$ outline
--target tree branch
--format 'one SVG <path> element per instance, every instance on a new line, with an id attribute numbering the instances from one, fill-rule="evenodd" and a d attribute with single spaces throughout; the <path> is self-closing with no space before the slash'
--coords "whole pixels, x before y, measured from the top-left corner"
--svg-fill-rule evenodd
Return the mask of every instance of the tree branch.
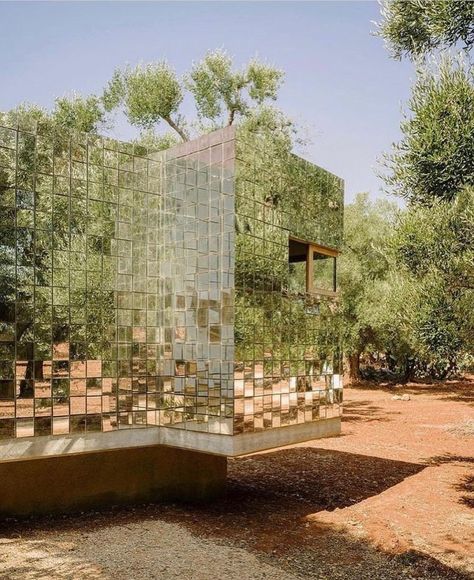
<path id="1" fill-rule="evenodd" d="M 171 117 L 164 117 L 164 119 L 178 134 L 181 138 L 183 142 L 185 142 L 189 141 L 189 138 L 186 132 L 180 127 L 175 123 Z"/>
<path id="2" fill-rule="evenodd" d="M 232 109 L 229 110 L 228 121 L 227 126 L 231 126 L 233 124 L 235 117 L 236 110 L 232 108 Z"/>

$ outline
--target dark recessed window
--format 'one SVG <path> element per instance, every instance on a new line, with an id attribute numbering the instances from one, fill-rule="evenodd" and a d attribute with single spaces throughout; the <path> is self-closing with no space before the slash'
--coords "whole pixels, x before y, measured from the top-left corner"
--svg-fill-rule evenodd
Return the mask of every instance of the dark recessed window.
<path id="1" fill-rule="evenodd" d="M 338 251 L 331 248 L 327 248 L 320 245 L 291 238 L 289 238 L 290 287 L 290 290 L 299 292 L 316 293 L 324 293 L 331 294 L 336 292 L 336 262 Z"/>

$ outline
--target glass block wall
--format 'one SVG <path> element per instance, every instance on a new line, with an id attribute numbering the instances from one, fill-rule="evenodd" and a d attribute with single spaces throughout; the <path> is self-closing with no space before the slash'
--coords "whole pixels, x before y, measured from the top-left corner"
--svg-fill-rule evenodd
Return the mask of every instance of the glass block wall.
<path id="1" fill-rule="evenodd" d="M 159 352 L 160 380 L 160 396 L 157 402 L 156 423 L 161 425 L 231 435 L 233 431 L 234 289 L 234 248 L 235 244 L 234 209 L 234 133 L 231 129 L 218 131 L 154 156 L 162 162 L 164 174 L 163 198 L 164 206 L 158 226 L 159 298 L 162 303 L 162 319 L 157 321 L 158 340 L 165 345 Z"/>
<path id="2" fill-rule="evenodd" d="M 296 275 L 288 261 L 288 235 L 339 248 L 342 226 L 342 183 L 338 178 L 281 150 L 276 142 L 228 127 L 162 153 L 152 153 L 132 145 L 96 136 L 58 131 L 45 124 L 27 123 L 0 115 L 0 438 L 77 434 L 118 429 L 168 427 L 229 435 L 316 420 L 339 414 L 337 334 L 332 326 L 333 301 L 295 292 L 292 285 Z"/>
<path id="3" fill-rule="evenodd" d="M 337 305 L 334 297 L 306 293 L 304 283 L 305 272 L 295 267 L 303 264 L 289 264 L 289 238 L 293 237 L 337 249 L 342 245 L 343 183 L 340 178 L 290 153 L 286 141 L 240 129 L 236 139 L 236 242 L 235 333 L 234 433 L 250 432 L 302 423 L 339 416 L 341 411 L 342 387 L 340 365 L 339 338 L 334 316 Z"/>
<path id="4" fill-rule="evenodd" d="M 146 271 L 148 258 L 152 262 L 158 244 L 156 223 L 160 214 L 161 163 L 136 154 L 132 145 L 94 136 L 54 131 L 47 125 L 28 124 L 16 125 L 11 118 L 3 117 L 0 134 L 0 438 L 102 431 L 147 424 L 147 393 L 156 391 L 157 366 L 146 357 L 158 349 L 158 342 L 147 325 L 160 311 L 158 297 L 158 271 Z"/>

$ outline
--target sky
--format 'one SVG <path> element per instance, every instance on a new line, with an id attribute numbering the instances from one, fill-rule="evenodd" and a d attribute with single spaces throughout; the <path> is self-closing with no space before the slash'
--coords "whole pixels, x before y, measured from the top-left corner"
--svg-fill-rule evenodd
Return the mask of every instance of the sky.
<path id="1" fill-rule="evenodd" d="M 285 83 L 281 90 L 278 106 L 303 126 L 311 141 L 304 151 L 304 157 L 344 178 L 346 186 L 346 202 L 350 202 L 357 192 L 368 191 L 373 199 L 382 196 L 382 183 L 377 174 L 380 169 L 380 158 L 400 137 L 399 125 L 415 73 L 409 62 L 390 59 L 381 39 L 372 34 L 379 16 L 379 5 L 374 1 L 334 1 L 308 2 L 287 1 L 235 2 L 0 2 L 0 110 L 6 110 L 27 101 L 50 109 L 56 97 L 72 92 L 100 94 L 115 68 L 127 65 L 166 59 L 181 75 L 210 49 L 225 48 L 240 67 L 255 55 L 286 71 Z M 126 140 L 135 136 L 136 131 L 119 117 L 111 135 Z M 185 111 L 191 111 L 191 104 L 186 102 Z"/>

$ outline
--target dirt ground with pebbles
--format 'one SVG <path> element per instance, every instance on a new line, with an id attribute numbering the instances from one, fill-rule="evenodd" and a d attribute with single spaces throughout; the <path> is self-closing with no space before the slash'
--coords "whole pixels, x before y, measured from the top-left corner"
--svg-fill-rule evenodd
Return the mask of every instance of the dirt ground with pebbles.
<path id="1" fill-rule="evenodd" d="M 326 579 L 397 580 L 410 577 L 425 580 L 474 578 L 474 380 L 439 383 L 346 388 L 342 436 L 314 441 L 231 460 L 226 496 L 207 505 L 148 505 L 110 509 L 71 516 L 22 521 L 11 520 L 0 523 L 0 578 L 16 580 L 59 579 L 237 579 L 274 580 L 304 578 Z M 411 399 L 392 398 L 407 393 Z"/>

